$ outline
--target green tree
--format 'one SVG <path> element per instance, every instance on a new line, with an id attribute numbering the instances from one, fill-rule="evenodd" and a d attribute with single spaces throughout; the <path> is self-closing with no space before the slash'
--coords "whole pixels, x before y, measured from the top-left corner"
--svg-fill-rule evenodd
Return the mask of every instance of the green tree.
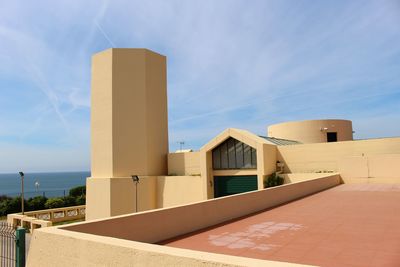
<path id="1" fill-rule="evenodd" d="M 10 198 L 6 199 L 2 199 L 0 202 L 0 216 L 6 216 L 8 214 L 8 210 L 9 204 L 11 200 Z"/>
<path id="2" fill-rule="evenodd" d="M 46 197 L 42 196 L 38 196 L 28 199 L 28 204 L 29 210 L 41 210 L 45 209 L 45 204 L 48 199 Z"/>
<path id="3" fill-rule="evenodd" d="M 4 197 L 3 197 L 1 202 L 0 200 L 0 212 L 1 216 L 5 216 L 12 213 L 17 213 L 21 212 L 22 209 L 21 204 L 21 198 L 19 197 L 10 198 L 8 197 Z M 27 212 L 29 210 L 29 206 L 27 200 L 24 200 L 24 208 Z"/>
<path id="4" fill-rule="evenodd" d="M 45 208 L 48 209 L 64 207 L 64 203 L 65 205 L 63 198 L 59 197 L 55 198 L 51 198 L 47 200 L 45 204 Z"/>
<path id="5" fill-rule="evenodd" d="M 266 180 L 264 180 L 264 188 L 266 188 L 278 186 L 283 184 L 284 182 L 284 178 L 280 176 L 275 173 L 272 173 L 272 174 L 268 176 Z"/>
<path id="6" fill-rule="evenodd" d="M 85 205 L 86 203 L 86 196 L 84 195 L 80 196 L 79 195 L 76 199 L 76 205 Z"/>
<path id="7" fill-rule="evenodd" d="M 71 188 L 69 191 L 69 196 L 76 197 L 83 196 L 81 195 L 86 195 L 86 186 L 79 186 L 77 187 Z"/>
<path id="8" fill-rule="evenodd" d="M 78 197 L 70 196 L 66 196 L 64 199 L 64 206 L 66 207 L 78 205 L 76 203 L 76 201 Z"/>

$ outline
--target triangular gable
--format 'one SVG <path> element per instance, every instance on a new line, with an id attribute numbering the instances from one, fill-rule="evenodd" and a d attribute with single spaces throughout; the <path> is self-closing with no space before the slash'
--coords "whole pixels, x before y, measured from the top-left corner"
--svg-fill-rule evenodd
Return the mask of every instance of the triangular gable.
<path id="1" fill-rule="evenodd" d="M 254 148 L 257 148 L 257 144 L 271 144 L 266 141 L 266 140 L 262 138 L 257 135 L 245 130 L 233 128 L 228 128 L 221 133 L 219 134 L 211 140 L 200 149 L 200 151 L 209 151 L 216 147 L 220 144 L 222 143 L 230 137 L 231 137 L 250 146 Z"/>

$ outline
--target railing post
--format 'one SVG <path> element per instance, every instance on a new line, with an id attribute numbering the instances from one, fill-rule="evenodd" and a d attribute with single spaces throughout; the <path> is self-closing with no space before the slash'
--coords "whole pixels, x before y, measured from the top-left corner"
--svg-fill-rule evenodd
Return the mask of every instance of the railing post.
<path id="1" fill-rule="evenodd" d="M 16 267 L 25 267 L 25 236 L 26 232 L 25 228 L 21 228 L 23 227 L 16 229 Z"/>

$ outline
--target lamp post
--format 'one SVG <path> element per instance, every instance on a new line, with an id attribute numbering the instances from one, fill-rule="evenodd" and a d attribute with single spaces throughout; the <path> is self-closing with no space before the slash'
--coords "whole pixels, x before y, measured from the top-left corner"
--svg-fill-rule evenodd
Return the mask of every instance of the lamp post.
<path id="1" fill-rule="evenodd" d="M 34 185 L 35 185 L 36 190 L 36 194 L 37 194 L 40 186 L 40 184 L 37 180 Z"/>
<path id="2" fill-rule="evenodd" d="M 21 172 L 19 172 L 19 174 L 21 178 L 21 203 L 22 215 L 24 215 L 24 174 L 21 170 Z"/>
<path id="3" fill-rule="evenodd" d="M 135 188 L 136 192 L 135 195 L 136 199 L 135 203 L 136 207 L 135 208 L 135 212 L 139 211 L 138 210 L 138 189 L 139 177 L 137 175 L 133 175 L 131 176 L 133 180 L 135 183 Z"/>

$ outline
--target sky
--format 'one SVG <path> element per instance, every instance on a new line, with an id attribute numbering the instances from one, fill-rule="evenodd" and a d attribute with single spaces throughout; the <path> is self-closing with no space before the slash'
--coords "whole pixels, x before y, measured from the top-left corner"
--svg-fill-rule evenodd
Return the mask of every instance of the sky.
<path id="1" fill-rule="evenodd" d="M 111 47 L 147 48 L 167 56 L 168 72 L 169 151 L 178 150 L 180 141 L 185 141 L 184 148 L 198 149 L 223 130 L 230 127 L 245 129 L 264 136 L 268 125 L 285 121 L 330 118 L 352 119 L 356 139 L 400 136 L 400 0 L 360 1 L 316 1 L 312 0 L 246 1 L 227 0 L 137 1 L 77 1 L 40 1 L 0 0 L 0 172 L 33 171 L 77 171 L 90 169 L 90 79 L 91 55 Z"/>

